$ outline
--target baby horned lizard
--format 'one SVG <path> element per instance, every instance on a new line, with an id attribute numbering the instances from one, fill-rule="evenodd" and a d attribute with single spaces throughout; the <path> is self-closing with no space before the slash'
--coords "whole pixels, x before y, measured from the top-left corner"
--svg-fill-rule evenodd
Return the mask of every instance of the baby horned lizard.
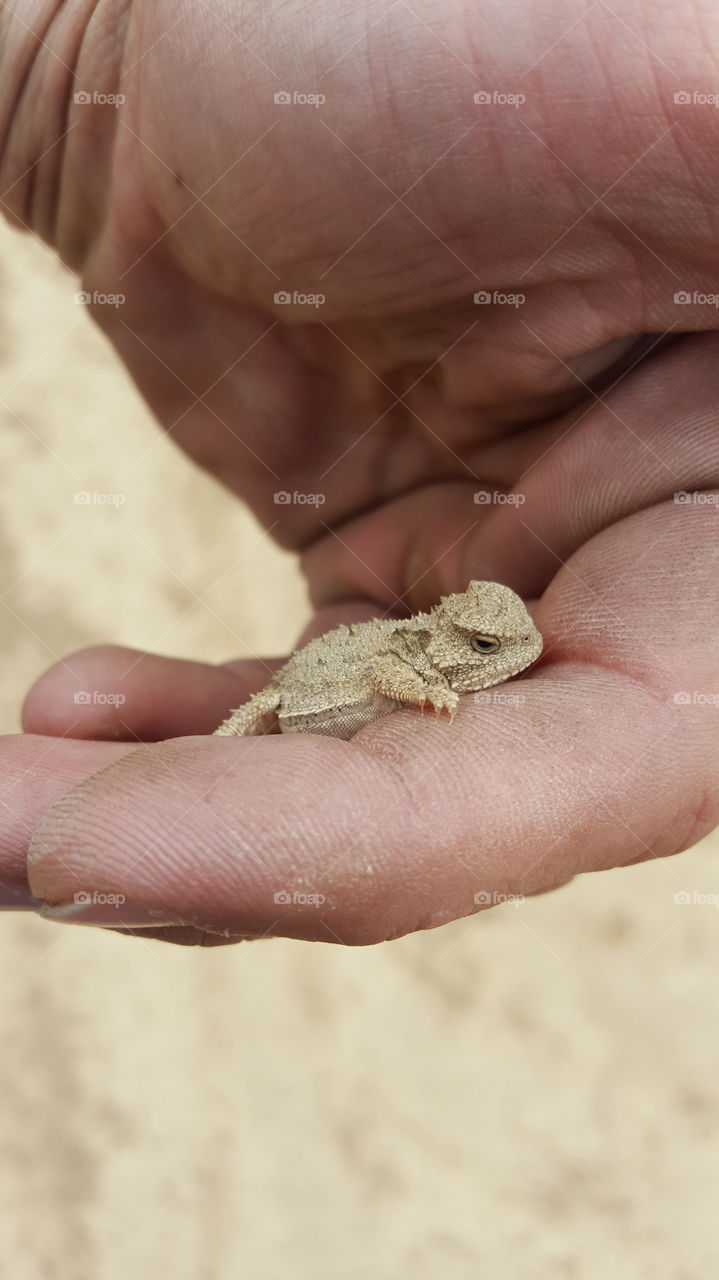
<path id="1" fill-rule="evenodd" d="M 513 677 L 534 662 L 542 652 L 542 639 L 520 598 L 506 586 L 493 582 L 471 581 L 464 593 L 446 596 L 428 613 L 420 613 L 406 620 L 377 619 L 348 626 L 342 625 L 315 639 L 294 654 L 265 687 L 237 710 L 214 732 L 228 736 L 258 735 L 279 730 L 284 733 L 307 732 L 349 739 L 363 726 L 405 705 L 432 707 L 437 714 L 446 710 L 453 719 L 461 693 L 479 691 Z"/>

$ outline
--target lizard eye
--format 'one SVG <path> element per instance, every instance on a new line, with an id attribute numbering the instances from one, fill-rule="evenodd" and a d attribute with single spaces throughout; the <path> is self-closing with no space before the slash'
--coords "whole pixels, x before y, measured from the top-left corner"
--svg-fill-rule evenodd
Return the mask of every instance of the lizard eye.
<path id="1" fill-rule="evenodd" d="M 471 637 L 470 642 L 471 646 L 475 651 L 484 654 L 494 653 L 500 646 L 500 641 L 495 637 L 482 634 L 476 634 Z"/>

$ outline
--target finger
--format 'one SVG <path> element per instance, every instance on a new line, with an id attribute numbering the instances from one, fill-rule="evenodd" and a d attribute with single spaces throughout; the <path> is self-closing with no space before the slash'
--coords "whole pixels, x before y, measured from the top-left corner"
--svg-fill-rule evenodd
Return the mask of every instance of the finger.
<path id="1" fill-rule="evenodd" d="M 27 877 L 27 849 L 31 834 L 42 812 L 80 781 L 116 759 L 129 748 L 115 744 L 99 744 L 25 735 L 15 735 L 0 738 L 0 848 L 2 852 L 0 863 L 0 911 L 37 911 L 43 904 L 31 894 Z M 142 937 L 162 937 L 177 944 L 211 946 L 243 939 L 207 933 L 202 929 L 164 928 L 142 930 Z"/>
<path id="2" fill-rule="evenodd" d="M 219 666 L 162 657 L 110 644 L 81 651 L 48 669 L 35 683 L 26 697 L 22 711 L 22 722 L 25 732 L 79 738 L 152 741 L 191 732 L 213 732 L 231 706 L 243 701 L 270 679 L 276 664 L 256 660 Z"/>
<path id="3" fill-rule="evenodd" d="M 347 742 L 310 736 L 236 740 L 190 738 L 138 748 L 68 794 L 39 822 L 30 845 L 30 878 L 35 894 L 54 904 L 71 903 L 77 890 L 122 893 L 130 926 L 159 917 L 230 934 L 275 934 L 353 943 L 375 942 L 467 914 L 506 893 L 525 894 L 556 885 L 573 874 L 676 852 L 698 838 L 717 820 L 718 710 L 709 701 L 676 702 L 677 689 L 709 690 L 716 670 L 717 548 L 700 554 L 708 513 L 672 507 L 645 512 L 596 539 L 557 579 L 537 613 L 547 644 L 547 661 L 529 679 L 465 699 L 451 727 L 407 709 L 375 723 Z M 72 908 L 60 918 L 92 920 L 92 912 Z"/>
<path id="4" fill-rule="evenodd" d="M 89 775 L 118 759 L 128 747 L 107 743 L 99 744 L 21 735 L 0 737 L 0 904 L 12 910 L 35 905 L 29 892 L 26 865 L 27 847 L 33 830 L 43 813 L 69 790 Z"/>
<path id="5" fill-rule="evenodd" d="M 541 595 L 560 566 L 591 537 L 639 509 L 719 486 L 719 436 L 715 406 L 719 395 L 719 335 L 690 335 L 658 350 L 595 403 L 591 398 L 560 420 L 499 441 L 495 446 L 467 448 L 458 478 L 421 487 L 343 525 L 341 539 L 329 533 L 306 552 L 303 562 L 317 605 L 354 591 L 391 604 L 405 593 L 412 610 L 425 608 L 444 593 L 463 589 L 471 578 L 502 581 L 526 597 Z"/>
<path id="6" fill-rule="evenodd" d="M 154 741 L 196 733 L 212 733 L 233 708 L 243 703 L 253 692 L 264 686 L 285 659 L 236 660 L 219 666 L 164 657 L 120 646 L 105 645 L 81 650 L 48 669 L 33 685 L 23 703 L 22 722 L 25 732 L 74 738 L 137 741 Z M 342 623 L 361 621 L 376 614 L 378 608 L 356 600 L 317 613 L 298 644 Z"/>
<path id="7" fill-rule="evenodd" d="M 145 927 L 166 922 L 238 934 L 263 932 L 345 943 L 376 942 L 464 915 L 502 894 L 526 894 L 582 871 L 676 849 L 660 837 L 665 828 L 675 841 L 678 817 L 686 836 L 688 811 L 700 808 L 701 788 L 691 776 L 699 761 L 696 747 L 676 765 L 676 732 L 668 714 L 659 714 L 649 694 L 626 696 L 624 678 L 565 668 L 529 681 L 521 718 L 501 707 L 464 707 L 451 728 L 418 721 L 410 710 L 364 733 L 365 744 L 282 737 L 235 743 L 225 752 L 220 740 L 195 738 L 142 747 L 62 800 L 39 825 L 31 846 L 30 878 L 35 894 L 55 903 L 123 898 L 113 915 L 73 906 L 60 919 Z M 594 739 L 581 764 L 568 758 L 567 725 L 573 738 Z M 612 727 L 597 735 L 597 702 L 611 710 Z M 476 746 L 491 743 L 488 760 Z"/>

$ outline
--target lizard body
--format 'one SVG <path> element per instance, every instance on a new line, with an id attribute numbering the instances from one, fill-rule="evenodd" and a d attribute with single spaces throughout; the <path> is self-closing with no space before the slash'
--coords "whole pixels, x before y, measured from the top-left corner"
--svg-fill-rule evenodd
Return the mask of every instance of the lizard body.
<path id="1" fill-rule="evenodd" d="M 465 592 L 444 597 L 431 611 L 403 620 L 381 618 L 333 629 L 297 650 L 266 686 L 227 718 L 215 732 L 224 736 L 246 736 L 278 731 L 286 733 L 312 732 L 349 739 L 364 725 L 401 707 L 430 705 L 438 715 L 445 710 L 453 719 L 461 693 L 483 690 L 514 676 L 534 662 L 542 651 L 542 639 L 519 596 L 499 583 L 471 581 Z"/>

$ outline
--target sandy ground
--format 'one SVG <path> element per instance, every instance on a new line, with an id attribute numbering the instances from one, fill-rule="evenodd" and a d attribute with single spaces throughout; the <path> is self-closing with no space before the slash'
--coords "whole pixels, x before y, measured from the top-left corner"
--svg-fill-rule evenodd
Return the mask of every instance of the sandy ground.
<path id="1" fill-rule="evenodd" d="M 123 1280 L 167 1275 L 176 1280 L 438 1280 L 564 1280 L 693 1280 L 718 1274 L 719 912 L 711 905 L 675 906 L 677 890 L 719 892 L 716 837 L 682 858 L 580 880 L 557 893 L 385 946 L 356 950 L 281 941 L 196 952 L 13 916 L 0 920 L 0 995 L 4 1036 L 0 1064 L 0 1274 L 18 1280 Z M 16 731 L 21 693 L 54 658 L 91 643 L 109 641 L 206 660 L 286 651 L 308 612 L 295 561 L 269 545 L 248 513 L 183 458 L 155 427 L 111 352 L 73 299 L 74 283 L 42 248 L 4 229 L 0 235 L 1 586 L 3 659 L 0 692 L 3 731 Z M 126 493 L 122 510 L 74 504 L 77 490 Z"/>

